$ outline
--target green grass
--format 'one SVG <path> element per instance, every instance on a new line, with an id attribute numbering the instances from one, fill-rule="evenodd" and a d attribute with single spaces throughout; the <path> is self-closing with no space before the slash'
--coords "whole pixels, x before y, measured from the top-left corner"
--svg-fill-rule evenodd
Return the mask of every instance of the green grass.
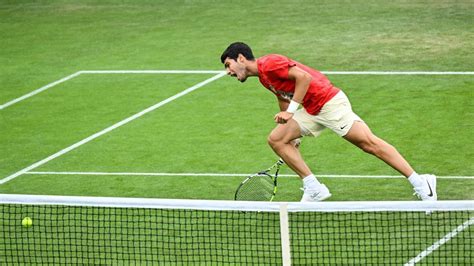
<path id="1" fill-rule="evenodd" d="M 472 70 L 473 31 L 468 22 L 472 19 L 472 3 L 435 1 L 428 4 L 421 2 L 391 1 L 383 4 L 288 1 L 267 2 L 241 1 L 242 8 L 234 8 L 238 4 L 210 1 L 181 1 L 170 3 L 163 1 L 26 1 L 22 2 L 2 1 L 0 5 L 2 40 L 0 54 L 8 62 L 0 66 L 1 83 L 0 100 L 6 102 L 79 70 L 96 69 L 221 69 L 219 55 L 231 41 L 242 40 L 252 44 L 257 56 L 267 53 L 282 53 L 321 70 L 406 70 L 461 71 Z M 222 78 L 192 93 L 150 113 L 36 169 L 42 171 L 169 172 L 251 173 L 266 167 L 276 158 L 266 143 L 266 137 L 274 126 L 271 118 L 277 109 L 274 98 L 253 79 L 242 85 L 230 78 Z M 430 172 L 438 175 L 471 176 L 474 171 L 474 146 L 471 140 L 474 112 L 472 102 L 473 76 L 330 76 L 331 81 L 348 94 L 355 110 L 371 127 L 374 132 L 397 147 L 419 173 Z M 38 161 L 207 78 L 212 75 L 152 75 L 84 74 L 1 111 L 0 152 L 0 175 L 5 177 Z M 229 199 L 240 178 L 153 177 L 39 176 L 24 175 L 0 187 L 2 193 L 17 193 L 220 199 Z M 316 174 L 344 174 L 393 175 L 397 173 L 378 160 L 365 154 L 328 131 L 317 139 L 305 139 L 301 151 Z M 405 181 L 392 179 L 380 180 L 359 179 L 356 183 L 377 184 L 386 200 L 413 199 Z M 440 199 L 473 199 L 472 180 L 442 180 L 440 184 Z M 332 200 L 362 200 L 380 199 L 362 187 L 341 195 L 335 194 Z M 352 183 L 351 179 L 323 180 L 336 190 Z M 280 190 L 284 194 L 283 185 L 294 188 L 300 185 L 297 179 L 282 179 Z M 277 196 L 279 200 L 296 200 L 300 195 L 295 189 L 293 195 Z M 70 186 L 72 178 L 77 185 Z"/>
<path id="2" fill-rule="evenodd" d="M 219 56 L 229 43 L 239 40 L 250 43 L 257 57 L 269 53 L 280 53 L 320 70 L 343 71 L 473 71 L 474 53 L 473 4 L 468 1 L 280 1 L 84 1 L 0 1 L 0 105 L 80 70 L 158 69 L 221 70 Z M 253 173 L 271 165 L 277 158 L 265 142 L 274 125 L 272 118 L 277 110 L 276 99 L 253 78 L 241 85 L 232 78 L 223 77 L 39 167 L 35 171 L 125 172 L 216 173 Z M 440 176 L 474 176 L 474 145 L 472 141 L 474 114 L 473 96 L 474 76 L 364 76 L 328 75 L 334 84 L 346 92 L 355 110 L 377 135 L 392 143 L 420 173 L 434 173 Z M 212 76 L 208 74 L 193 75 L 135 74 L 84 74 L 0 111 L 0 179 L 8 176 Z M 231 199 L 242 177 L 45 175 L 24 174 L 0 186 L 0 193 L 199 199 Z M 327 130 L 318 139 L 304 138 L 301 149 L 304 157 L 317 175 L 331 174 L 392 175 L 398 174 L 379 160 L 364 153 Z M 332 201 L 353 201 L 414 200 L 411 186 L 403 179 L 320 178 L 332 190 Z M 438 179 L 439 200 L 473 200 L 474 179 Z M 280 181 L 276 201 L 298 201 L 301 196 L 299 179 L 283 177 Z M 282 173 L 293 173 L 284 167 Z"/>
<path id="3" fill-rule="evenodd" d="M 41 171 L 95 172 L 250 173 L 263 169 L 273 163 L 275 157 L 266 143 L 266 136 L 274 126 L 270 116 L 277 110 L 272 96 L 262 89 L 258 89 L 255 80 L 241 86 L 243 90 L 235 90 L 233 80 L 223 78 L 200 89 L 35 169 Z M 469 162 L 473 150 L 470 141 L 470 126 L 458 127 L 473 116 L 466 97 L 470 89 L 465 82 L 471 77 L 438 77 L 334 76 L 335 84 L 344 89 L 352 100 L 354 108 L 365 120 L 376 134 L 382 136 L 398 148 L 419 172 L 433 172 L 439 175 L 469 176 L 474 170 Z M 30 104 L 22 103 L 3 110 L 6 115 L 5 124 L 11 129 L 5 132 L 4 145 L 11 156 L 4 157 L 5 164 L 12 167 L 3 169 L 5 175 L 25 167 L 101 130 L 208 77 L 207 75 L 84 75 L 29 100 Z M 241 178 L 172 177 L 54 176 L 24 175 L 0 187 L 1 192 L 12 193 L 123 196 L 172 198 L 231 199 L 234 190 Z M 360 151 L 328 130 L 320 138 L 303 140 L 302 152 L 316 174 L 396 175 L 397 173 L 380 161 Z M 408 183 L 402 179 L 359 179 L 354 183 L 352 179 L 321 179 L 335 190 L 333 200 L 413 200 Z M 472 199 L 471 180 L 439 180 L 440 199 Z M 301 193 L 297 188 L 301 183 L 295 178 L 281 178 L 277 200 L 297 200 Z M 255 104 L 241 110 L 241 103 L 251 97 Z M 376 185 L 381 191 L 366 192 L 368 184 Z M 29 145 L 24 145 L 33 132 L 39 132 Z M 391 95 L 398 95 L 395 101 L 390 101 Z M 456 133 L 454 140 L 445 136 Z M 442 114 L 428 111 L 442 109 Z M 292 173 L 285 166 L 282 173 Z M 234 101 L 225 100 L 230 93 Z M 337 193 L 337 189 L 343 189 L 345 193 Z"/>
<path id="4" fill-rule="evenodd" d="M 328 70 L 438 70 L 463 71 L 472 70 L 474 38 L 471 22 L 473 18 L 472 5 L 469 1 L 385 1 L 380 3 L 363 1 L 249 1 L 230 2 L 214 1 L 72 1 L 68 0 L 50 1 L 10 1 L 2 0 L 0 4 L 2 42 L 0 48 L 3 63 L 0 67 L 2 88 L 9 88 L 0 90 L 0 102 L 17 97 L 35 88 L 82 69 L 220 69 L 219 55 L 229 43 L 236 40 L 243 40 L 252 45 L 257 55 L 273 52 L 285 54 L 317 68 Z"/>

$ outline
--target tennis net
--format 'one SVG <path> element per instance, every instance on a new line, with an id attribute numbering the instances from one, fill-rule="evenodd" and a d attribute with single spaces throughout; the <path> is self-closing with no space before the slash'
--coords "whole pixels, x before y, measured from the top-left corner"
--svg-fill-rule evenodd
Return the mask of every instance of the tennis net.
<path id="1" fill-rule="evenodd" d="M 474 261 L 473 246 L 474 201 L 404 202 L 330 202 L 316 203 L 250 202 L 121 198 L 14 195 L 0 194 L 0 265 L 416 265 L 472 265 Z M 25 217 L 31 217 L 31 225 L 22 223 Z"/>

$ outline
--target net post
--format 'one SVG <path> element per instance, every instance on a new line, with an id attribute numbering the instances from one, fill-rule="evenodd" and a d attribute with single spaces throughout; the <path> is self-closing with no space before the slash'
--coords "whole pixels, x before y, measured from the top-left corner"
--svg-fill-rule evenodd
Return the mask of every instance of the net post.
<path id="1" fill-rule="evenodd" d="M 289 230 L 288 213 L 288 203 L 284 202 L 283 201 L 280 205 L 280 212 L 279 210 L 280 218 L 280 233 L 281 237 L 282 255 L 283 266 L 290 266 L 291 264 L 290 242 Z"/>

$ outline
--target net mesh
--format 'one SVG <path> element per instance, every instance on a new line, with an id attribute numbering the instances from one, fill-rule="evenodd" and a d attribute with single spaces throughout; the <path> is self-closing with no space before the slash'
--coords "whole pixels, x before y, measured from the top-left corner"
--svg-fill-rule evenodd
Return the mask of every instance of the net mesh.
<path id="1" fill-rule="evenodd" d="M 441 212 L 433 212 L 430 216 L 422 211 L 416 212 L 348 212 L 322 213 L 308 212 L 290 214 L 291 245 L 293 265 L 342 265 L 404 265 L 440 240 L 444 238 L 460 225 L 464 223 L 474 216 L 473 212 L 465 211 Z M 472 252 L 474 241 L 473 228 L 469 227 L 461 231 L 454 237 L 417 263 L 417 265 L 471 265 L 474 261 L 474 256 Z"/>
<path id="2" fill-rule="evenodd" d="M 273 208 L 239 209 L 219 209 L 233 202 L 225 202 L 216 207 L 211 205 L 208 209 L 160 207 L 143 207 L 85 206 L 71 206 L 67 204 L 23 204 L 3 202 L 0 206 L 0 265 L 282 265 L 282 255 L 279 212 L 276 203 L 263 203 Z M 473 234 L 474 213 L 473 209 L 432 211 L 431 216 L 420 210 L 406 211 L 319 211 L 316 206 L 314 210 L 298 210 L 288 209 L 291 258 L 292 265 L 409 265 L 415 263 L 419 265 L 474 265 Z M 22 226 L 23 217 L 32 217 L 32 226 Z M 215 203 L 199 200 L 196 206 Z M 244 202 L 250 205 L 256 202 Z"/>
<path id="3" fill-rule="evenodd" d="M 278 213 L 264 212 L 256 212 L 187 210 L 121 208 L 46 206 L 2 205 L 0 211 L 3 215 L 0 224 L 0 264 L 9 263 L 63 265 L 82 265 L 86 264 L 107 265 L 155 265 L 160 262 L 169 265 L 244 265 L 248 263 L 259 265 L 276 265 L 281 259 Z M 34 224 L 30 227 L 21 226 L 22 219 L 27 216 L 32 218 Z"/>

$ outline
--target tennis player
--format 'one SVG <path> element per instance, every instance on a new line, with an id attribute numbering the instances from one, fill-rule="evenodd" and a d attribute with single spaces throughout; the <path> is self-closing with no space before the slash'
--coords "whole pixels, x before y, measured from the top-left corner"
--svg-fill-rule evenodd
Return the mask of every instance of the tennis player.
<path id="1" fill-rule="evenodd" d="M 436 185 L 436 177 L 432 175 L 419 175 L 393 146 L 373 134 L 369 128 L 359 116 L 353 112 L 350 102 L 344 92 L 332 85 L 330 81 L 321 73 L 314 69 L 281 55 L 275 54 L 266 55 L 256 59 L 251 49 L 247 44 L 240 42 L 234 42 L 222 54 L 221 61 L 224 65 L 228 75 L 235 77 L 241 82 L 245 82 L 248 77 L 257 76 L 262 85 L 277 96 L 280 112 L 273 117 L 277 125 L 268 137 L 268 142 L 271 147 L 303 181 L 304 193 L 301 202 L 323 201 L 332 195 L 327 187 L 317 179 L 303 159 L 298 149 L 291 142 L 303 136 L 317 137 L 326 127 L 364 151 L 377 157 L 405 176 L 413 186 L 416 195 L 422 200 L 431 201 L 437 200 Z M 299 108 L 300 104 L 304 108 Z"/>

